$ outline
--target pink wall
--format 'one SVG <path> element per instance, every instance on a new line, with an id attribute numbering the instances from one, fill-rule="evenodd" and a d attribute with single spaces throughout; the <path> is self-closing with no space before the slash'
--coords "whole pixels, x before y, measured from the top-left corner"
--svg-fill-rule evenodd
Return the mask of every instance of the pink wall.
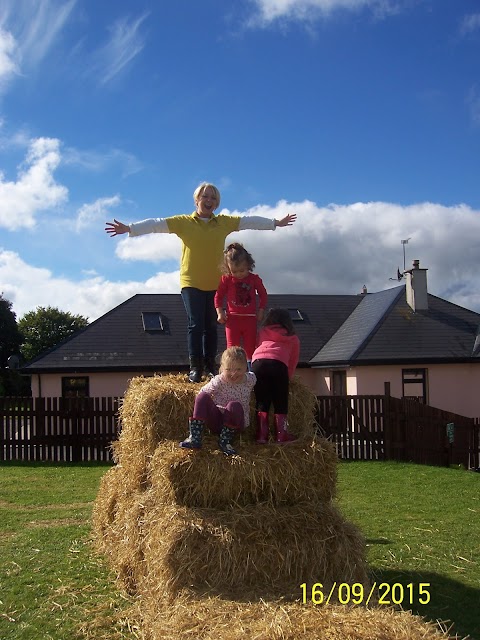
<path id="1" fill-rule="evenodd" d="M 317 395 L 329 395 L 330 392 L 329 387 L 329 375 L 325 376 L 319 375 L 319 369 L 302 369 L 296 369 L 296 375 Z"/>
<path id="2" fill-rule="evenodd" d="M 480 363 L 476 364 L 426 365 L 417 368 L 427 368 L 428 390 L 428 403 L 438 408 L 471 417 L 480 417 Z M 385 381 L 390 382 L 391 396 L 402 397 L 402 368 L 409 368 L 396 365 L 377 366 L 346 368 L 347 390 L 348 395 L 383 395 Z M 142 371 L 133 373 L 88 373 L 90 397 L 123 396 L 131 378 L 142 375 Z M 316 395 L 329 395 L 331 386 L 330 377 L 331 371 L 327 369 L 315 368 L 317 369 L 297 369 L 296 373 Z M 61 375 L 53 374 L 41 374 L 41 396 L 46 396 L 58 397 L 62 395 Z M 39 397 L 39 375 L 32 375 L 32 396 Z"/>
<path id="3" fill-rule="evenodd" d="M 480 395 L 478 391 L 480 387 L 480 364 L 442 364 L 413 366 L 410 368 L 427 368 L 428 405 L 470 417 L 480 417 Z M 411 367 L 390 365 L 388 366 L 356 367 L 351 369 L 357 380 L 357 391 L 358 395 L 384 394 L 384 381 L 390 382 L 391 396 L 402 397 L 402 369 Z"/>
<path id="4" fill-rule="evenodd" d="M 142 375 L 141 371 L 131 373 L 94 373 L 78 374 L 79 377 L 87 376 L 89 379 L 89 395 L 92 397 L 106 397 L 115 396 L 119 397 L 124 395 L 131 378 Z M 62 375 L 54 374 L 43 374 L 39 375 L 35 374 L 31 378 L 32 395 L 37 398 L 40 394 L 40 386 L 39 379 L 41 376 L 41 395 L 44 397 L 62 397 Z M 69 377 L 75 377 L 75 373 Z"/>

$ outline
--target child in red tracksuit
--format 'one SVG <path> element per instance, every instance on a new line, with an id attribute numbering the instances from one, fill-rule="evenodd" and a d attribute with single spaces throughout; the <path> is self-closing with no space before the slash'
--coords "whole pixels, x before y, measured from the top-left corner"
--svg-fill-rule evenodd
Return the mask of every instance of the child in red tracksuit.
<path id="1" fill-rule="evenodd" d="M 231 243 L 224 252 L 223 275 L 215 295 L 214 302 L 217 314 L 217 321 L 225 326 L 227 348 L 233 346 L 243 346 L 247 356 L 247 360 L 250 368 L 253 353 L 256 347 L 257 329 L 257 321 L 262 321 L 267 301 L 267 292 L 260 277 L 252 272 L 256 263 L 250 253 L 239 243 Z M 223 306 L 225 297 L 227 310 L 226 315 Z M 258 310 L 257 307 L 257 293 L 258 295 Z"/>
<path id="2" fill-rule="evenodd" d="M 276 443 L 283 444 L 295 441 L 296 437 L 288 432 L 287 425 L 289 382 L 293 375 L 299 360 L 300 342 L 296 334 L 288 310 L 284 309 L 271 309 L 266 316 L 259 334 L 258 342 L 259 346 L 255 349 L 252 360 L 252 368 L 257 380 L 254 390 L 256 399 L 257 420 L 256 443 L 261 444 L 267 444 L 269 437 L 269 429 L 268 414 L 271 404 L 273 404 L 276 435 Z"/>

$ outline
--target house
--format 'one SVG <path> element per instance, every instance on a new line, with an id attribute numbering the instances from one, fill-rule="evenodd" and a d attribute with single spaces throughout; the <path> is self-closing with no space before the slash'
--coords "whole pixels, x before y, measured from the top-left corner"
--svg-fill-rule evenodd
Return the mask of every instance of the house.
<path id="1" fill-rule="evenodd" d="M 300 361 L 296 373 L 319 395 L 376 395 L 384 393 L 385 383 L 389 383 L 391 395 L 398 397 L 415 397 L 418 401 L 472 418 L 480 414 L 480 315 L 428 293 L 426 271 L 415 261 L 412 269 L 405 272 L 406 284 L 375 293 L 364 292 L 358 295 L 307 295 L 269 294 L 269 306 L 288 308 L 301 343 Z M 138 294 L 127 300 L 60 345 L 27 364 L 21 372 L 31 376 L 33 396 L 122 396 L 133 376 L 188 371 L 188 358 L 186 338 L 187 320 L 180 294 Z M 219 353 L 225 348 L 224 330 L 219 326 Z"/>

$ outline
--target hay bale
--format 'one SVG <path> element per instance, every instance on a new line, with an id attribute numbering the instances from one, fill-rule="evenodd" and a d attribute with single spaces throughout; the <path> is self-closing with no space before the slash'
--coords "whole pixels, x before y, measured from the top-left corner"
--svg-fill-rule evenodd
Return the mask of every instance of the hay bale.
<path id="1" fill-rule="evenodd" d="M 111 527 L 115 519 L 119 496 L 121 468 L 117 467 L 113 467 L 105 473 L 101 479 L 98 492 L 92 510 L 92 524 L 95 535 L 96 546 L 98 551 L 107 554 L 111 545 Z"/>
<path id="2" fill-rule="evenodd" d="M 192 384 L 181 374 L 168 374 L 146 378 L 138 377 L 132 379 L 120 409 L 120 416 L 122 428 L 119 438 L 113 445 L 115 460 L 119 462 L 126 468 L 134 483 L 138 484 L 146 481 L 145 472 L 151 456 L 160 442 L 167 440 L 178 442 L 184 439 L 188 430 L 188 419 L 192 414 L 195 398 L 202 384 Z M 312 438 L 315 431 L 315 416 L 316 398 L 312 391 L 298 378 L 293 378 L 290 387 L 289 414 L 289 427 L 292 432 L 302 438 Z M 242 436 L 245 441 L 254 441 L 255 421 L 255 399 L 252 393 L 250 427 Z"/>
<path id="3" fill-rule="evenodd" d="M 260 503 L 268 503 L 272 506 L 283 506 L 309 502 L 316 505 L 329 502 L 335 497 L 336 483 L 337 457 L 333 444 L 323 439 L 300 440 L 287 446 L 260 446 L 253 444 L 240 444 L 238 456 L 226 457 L 218 449 L 215 439 L 206 437 L 201 451 L 187 451 L 179 448 L 176 442 L 166 441 L 158 445 L 151 459 L 149 467 L 149 480 L 159 503 L 195 507 L 224 509 L 232 505 L 245 506 Z"/>
<path id="4" fill-rule="evenodd" d="M 98 551 L 106 556 L 119 581 L 127 593 L 134 594 L 137 590 L 137 584 L 143 573 L 143 541 L 144 533 L 141 526 L 144 515 L 144 492 L 140 490 L 131 491 L 124 481 L 125 476 L 123 467 L 112 467 L 103 477 L 92 511 L 92 525 L 95 546 Z"/>
<path id="5" fill-rule="evenodd" d="M 121 408 L 122 432 L 113 450 L 119 464 L 104 475 L 94 506 L 93 525 L 98 550 L 105 553 L 128 593 L 137 595 L 135 614 L 144 640 L 172 640 L 182 638 L 197 640 L 243 640 L 245 633 L 258 640 L 401 640 L 433 640 L 446 635 L 408 613 L 382 609 L 303 605 L 299 601 L 300 585 L 321 582 L 326 590 L 335 582 L 367 584 L 364 541 L 356 527 L 345 521 L 332 502 L 335 489 L 335 451 L 330 443 L 313 438 L 316 398 L 298 378 L 291 381 L 290 430 L 301 438 L 297 443 L 284 447 L 251 445 L 254 427 L 241 437 L 240 456 L 225 458 L 217 449 L 214 437 L 207 436 L 204 449 L 198 453 L 179 450 L 178 441 L 183 438 L 199 386 L 186 382 L 184 376 L 167 376 L 133 379 Z"/>
<path id="6" fill-rule="evenodd" d="M 370 608 L 335 605 L 322 606 L 304 605 L 298 602 L 273 601 L 241 602 L 211 597 L 193 598 L 189 595 L 181 594 L 172 600 L 147 594 L 140 604 L 140 614 L 144 640 L 176 640 L 180 638 L 187 640 L 243 640 L 247 637 L 257 640 L 346 640 L 445 640 L 452 637 L 437 624 L 427 622 L 411 613 L 390 608 Z"/>
<path id="7" fill-rule="evenodd" d="M 185 589 L 198 593 L 215 593 L 234 598 L 298 597 L 301 582 L 322 582 L 326 587 L 336 581 L 368 583 L 364 558 L 365 546 L 363 538 L 355 526 L 347 522 L 333 505 L 314 507 L 309 504 L 274 508 L 266 504 L 226 509 L 198 509 L 152 504 L 146 509 L 144 524 L 145 537 L 143 549 L 146 576 L 139 588 L 141 593 L 156 593 L 159 597 L 167 591 L 173 594 Z"/>
<path id="8" fill-rule="evenodd" d="M 168 374 L 163 376 L 156 376 L 147 378 L 137 377 L 131 380 L 119 412 L 122 428 L 118 440 L 112 444 L 115 461 L 121 463 L 126 470 L 128 480 L 136 485 L 145 483 L 146 479 L 145 475 L 149 460 L 159 442 L 168 439 L 177 441 L 184 437 L 194 403 L 195 396 L 201 386 L 186 382 L 184 376 Z"/>

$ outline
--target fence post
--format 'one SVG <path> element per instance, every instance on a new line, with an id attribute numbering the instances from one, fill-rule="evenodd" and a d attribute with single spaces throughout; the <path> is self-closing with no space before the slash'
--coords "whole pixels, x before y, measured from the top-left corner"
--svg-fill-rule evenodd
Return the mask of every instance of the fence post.
<path id="1" fill-rule="evenodd" d="M 393 459 L 392 451 L 393 447 L 392 438 L 392 419 L 390 401 L 391 390 L 390 389 L 390 381 L 384 381 L 384 396 L 383 400 L 384 406 L 384 421 L 383 430 L 384 444 L 385 460 L 389 460 Z"/>
<path id="2" fill-rule="evenodd" d="M 45 397 L 37 397 L 33 399 L 32 424 L 32 431 L 35 435 L 35 439 L 38 443 L 36 452 L 35 452 L 39 460 L 43 461 L 48 459 L 47 449 L 45 438 L 45 418 L 46 416 Z"/>

